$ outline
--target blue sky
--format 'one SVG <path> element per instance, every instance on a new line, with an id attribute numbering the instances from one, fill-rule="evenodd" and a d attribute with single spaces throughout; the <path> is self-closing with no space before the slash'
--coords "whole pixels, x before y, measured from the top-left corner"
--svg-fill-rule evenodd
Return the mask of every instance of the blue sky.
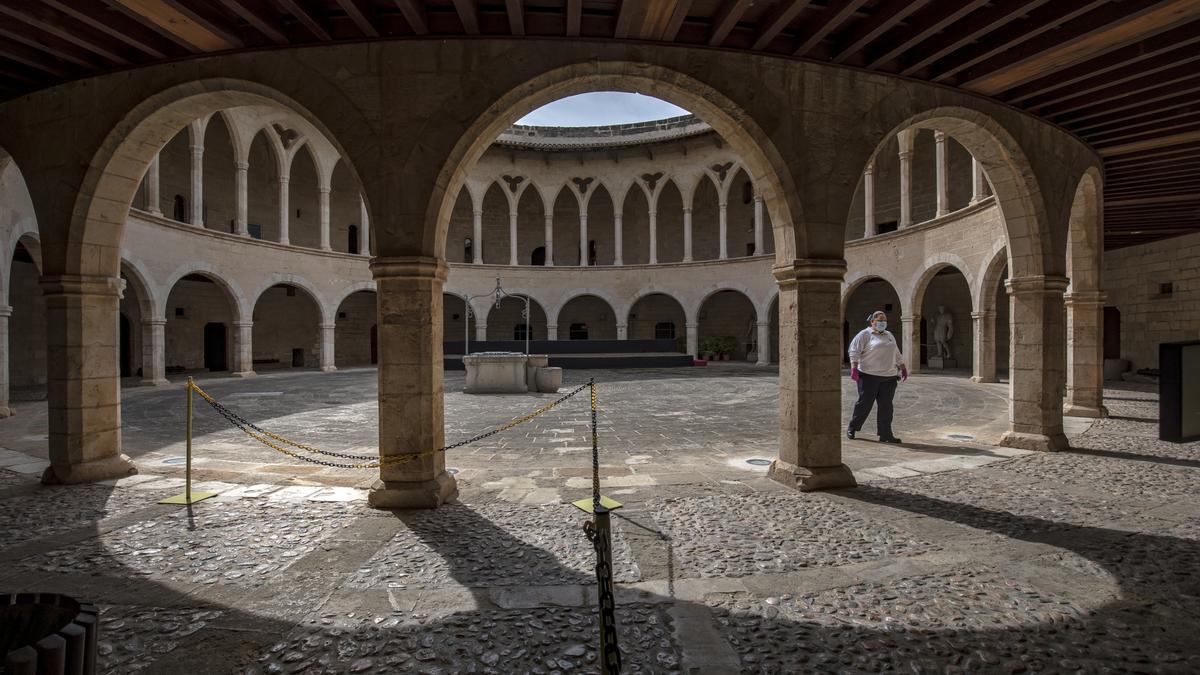
<path id="1" fill-rule="evenodd" d="M 592 92 L 564 98 L 550 103 L 534 111 L 520 120 L 517 124 L 548 126 L 593 126 L 648 121 L 688 114 L 686 110 L 656 98 L 639 94 L 614 92 Z"/>

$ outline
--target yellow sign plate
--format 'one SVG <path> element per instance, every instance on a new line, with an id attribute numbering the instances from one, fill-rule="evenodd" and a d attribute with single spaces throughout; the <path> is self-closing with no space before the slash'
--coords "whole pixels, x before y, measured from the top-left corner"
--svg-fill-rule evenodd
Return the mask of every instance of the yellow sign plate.
<path id="1" fill-rule="evenodd" d="M 584 499 L 578 500 L 571 503 L 576 507 L 588 513 L 593 513 L 593 508 L 594 502 L 593 498 L 589 497 Z M 601 496 L 600 501 L 601 506 L 610 510 L 614 510 L 621 507 L 622 504 L 606 496 Z"/>

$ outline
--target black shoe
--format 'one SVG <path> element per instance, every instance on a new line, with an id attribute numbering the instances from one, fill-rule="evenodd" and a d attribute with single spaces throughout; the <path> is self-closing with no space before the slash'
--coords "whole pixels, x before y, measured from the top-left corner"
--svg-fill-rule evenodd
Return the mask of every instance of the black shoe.
<path id="1" fill-rule="evenodd" d="M 852 429 L 848 429 L 846 432 L 846 437 L 849 439 L 854 440 L 856 432 Z"/>
<path id="2" fill-rule="evenodd" d="M 898 444 L 902 442 L 901 439 L 894 436 L 889 436 L 885 437 L 880 437 L 879 442 L 885 443 Z"/>

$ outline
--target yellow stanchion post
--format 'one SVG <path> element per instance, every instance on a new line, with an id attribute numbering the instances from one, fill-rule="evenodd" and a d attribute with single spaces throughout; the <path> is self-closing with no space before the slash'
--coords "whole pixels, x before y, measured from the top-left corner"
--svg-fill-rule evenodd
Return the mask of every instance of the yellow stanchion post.
<path id="1" fill-rule="evenodd" d="M 216 496 L 217 492 L 193 492 L 191 488 L 192 464 L 192 437 L 193 415 L 193 396 L 194 384 L 192 378 L 188 377 L 185 389 L 186 411 L 186 455 L 185 478 L 185 492 L 162 500 L 159 504 L 178 504 L 189 505 Z"/>

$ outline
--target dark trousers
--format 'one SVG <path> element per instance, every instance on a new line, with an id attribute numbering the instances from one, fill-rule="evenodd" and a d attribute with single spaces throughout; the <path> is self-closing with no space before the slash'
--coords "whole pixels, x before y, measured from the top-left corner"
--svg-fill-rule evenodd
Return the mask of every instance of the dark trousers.
<path id="1" fill-rule="evenodd" d="M 860 430 L 874 405 L 878 404 L 876 419 L 877 425 L 877 435 L 881 438 L 892 438 L 893 401 L 899 380 L 899 376 L 883 377 L 860 372 L 857 384 L 859 394 L 848 429 L 856 432 Z"/>

